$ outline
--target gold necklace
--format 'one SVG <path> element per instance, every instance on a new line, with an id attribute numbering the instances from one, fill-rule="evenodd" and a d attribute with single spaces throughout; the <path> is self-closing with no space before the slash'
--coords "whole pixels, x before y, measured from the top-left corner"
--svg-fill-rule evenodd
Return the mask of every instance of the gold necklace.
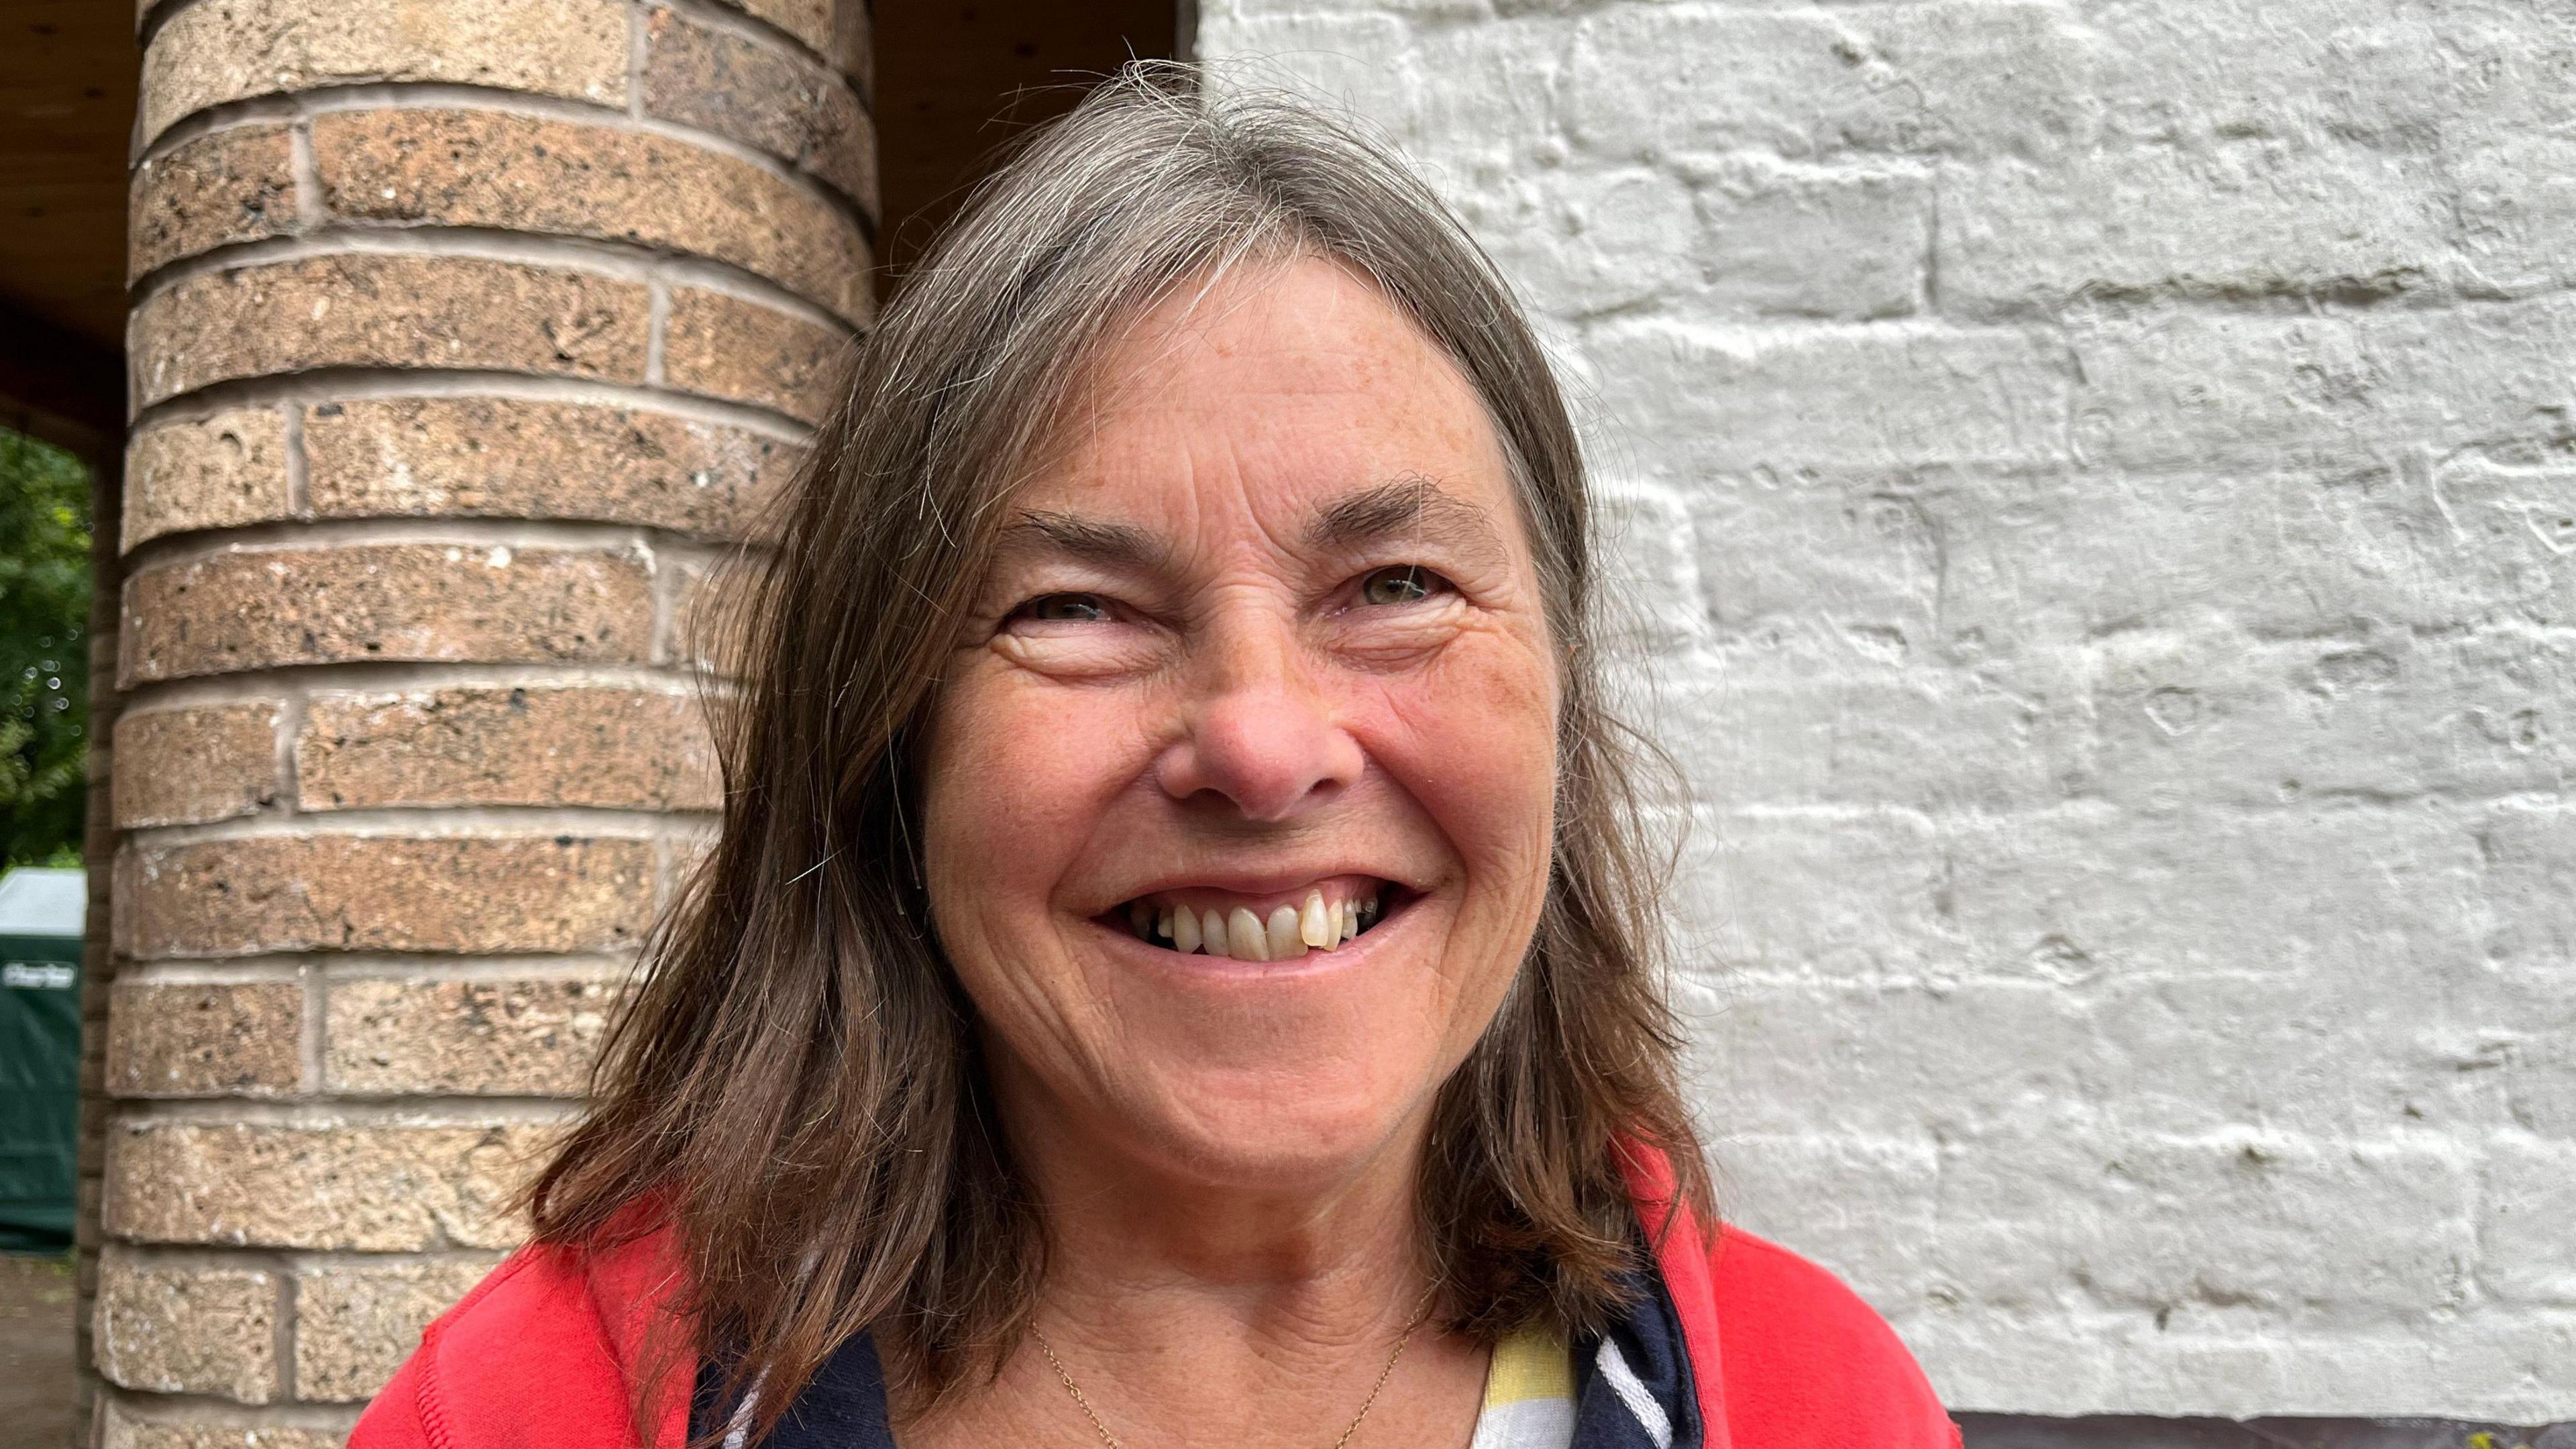
<path id="1" fill-rule="evenodd" d="M 1426 1319 L 1430 1299 L 1437 1286 L 1436 1281 L 1424 1294 L 1354 1419 L 1333 1443 L 1330 1449 L 1345 1449 L 1369 1414 L 1415 1332 Z M 1106 1449 L 1124 1449 L 1123 1444 L 1106 1426 L 1056 1354 L 1043 1332 L 1032 1324 L 1030 1330 L 1062 1386 L 1092 1425 Z"/>

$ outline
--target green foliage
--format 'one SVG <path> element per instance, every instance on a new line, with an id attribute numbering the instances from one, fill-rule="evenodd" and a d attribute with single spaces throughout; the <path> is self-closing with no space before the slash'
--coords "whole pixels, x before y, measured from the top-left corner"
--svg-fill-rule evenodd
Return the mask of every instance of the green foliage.
<path id="1" fill-rule="evenodd" d="M 88 712 L 88 620 L 91 592 L 90 477 L 73 455 L 0 427 L 0 832 L 8 865 L 79 865 L 83 826 Z"/>

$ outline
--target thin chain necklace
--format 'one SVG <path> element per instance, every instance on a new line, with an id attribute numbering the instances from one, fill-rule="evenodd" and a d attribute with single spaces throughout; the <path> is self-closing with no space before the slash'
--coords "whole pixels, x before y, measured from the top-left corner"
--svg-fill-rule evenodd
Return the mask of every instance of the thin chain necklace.
<path id="1" fill-rule="evenodd" d="M 1333 1443 L 1330 1449 L 1345 1449 L 1365 1421 L 1415 1332 L 1425 1320 L 1436 1282 L 1425 1291 L 1354 1419 Z M 1043 1332 L 1032 1324 L 1030 1330 L 1065 1391 L 1092 1425 L 1106 1449 L 1126 1449 L 1122 1442 L 1110 1431 L 1058 1357 Z"/>

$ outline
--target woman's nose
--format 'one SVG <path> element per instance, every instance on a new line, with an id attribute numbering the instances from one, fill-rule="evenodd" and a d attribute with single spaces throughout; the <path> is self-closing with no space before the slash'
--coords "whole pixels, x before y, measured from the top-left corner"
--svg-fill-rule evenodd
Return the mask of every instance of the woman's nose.
<path id="1" fill-rule="evenodd" d="M 1261 822 L 1285 821 L 1357 780 L 1363 766 L 1362 749 L 1343 724 L 1288 629 L 1280 628 L 1229 629 L 1191 672 L 1182 734 L 1159 758 L 1156 771 L 1162 788 L 1177 801 L 1208 791 L 1226 798 L 1244 818 Z"/>

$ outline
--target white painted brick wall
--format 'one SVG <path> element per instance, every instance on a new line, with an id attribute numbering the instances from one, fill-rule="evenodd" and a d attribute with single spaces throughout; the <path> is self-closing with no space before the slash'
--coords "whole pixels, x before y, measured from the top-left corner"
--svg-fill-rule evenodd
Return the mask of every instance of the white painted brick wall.
<path id="1" fill-rule="evenodd" d="M 2576 535 L 2576 210 L 2576 9 L 2492 0 L 1912 0 L 1875 4 L 1589 0 L 1205 0 L 1200 51 L 1346 103 L 1420 160 L 1521 287 L 1582 395 L 1602 486 L 1619 511 L 1662 723 L 1702 801 L 1679 925 L 1691 947 L 1696 1080 L 1735 1215 L 1840 1269 L 1898 1324 L 1955 1408 L 2050 1413 L 2420 1415 L 2576 1420 Z"/>

